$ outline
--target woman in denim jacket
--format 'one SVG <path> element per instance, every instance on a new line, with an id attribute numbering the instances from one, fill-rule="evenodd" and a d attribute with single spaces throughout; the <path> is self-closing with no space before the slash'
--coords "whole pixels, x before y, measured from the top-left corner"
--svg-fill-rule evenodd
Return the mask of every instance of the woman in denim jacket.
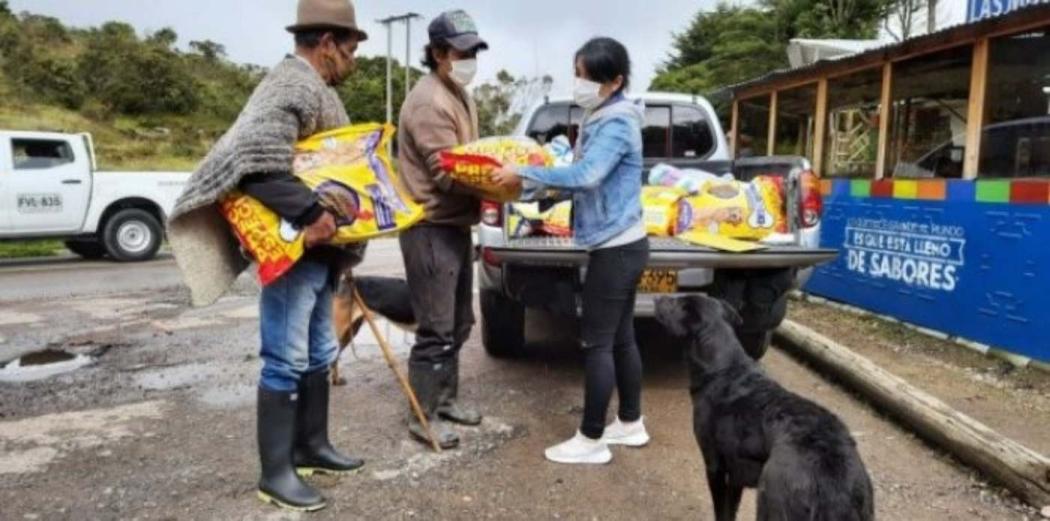
<path id="1" fill-rule="evenodd" d="M 574 165 L 551 168 L 505 168 L 496 174 L 496 181 L 507 188 L 522 186 L 526 195 L 548 187 L 573 192 L 575 242 L 589 249 L 589 261 L 583 291 L 581 338 L 586 357 L 585 406 L 580 429 L 571 439 L 545 450 L 546 459 L 561 463 L 607 464 L 613 457 L 607 445 L 644 446 L 649 440 L 641 414 L 640 400 L 642 369 L 633 326 L 636 289 L 649 257 L 649 245 L 643 221 L 640 199 L 643 169 L 641 129 L 645 116 L 644 106 L 623 96 L 630 77 L 630 61 L 625 46 L 609 38 L 594 38 L 576 52 L 574 101 L 586 111 Z M 618 418 L 606 427 L 606 412 L 615 386 L 619 397 Z"/>

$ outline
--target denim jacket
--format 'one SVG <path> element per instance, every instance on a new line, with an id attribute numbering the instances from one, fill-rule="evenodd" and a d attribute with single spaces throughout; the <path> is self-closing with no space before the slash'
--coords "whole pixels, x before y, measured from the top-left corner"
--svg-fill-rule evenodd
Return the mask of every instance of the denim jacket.
<path id="1" fill-rule="evenodd" d="M 521 168 L 519 173 L 525 181 L 526 194 L 540 189 L 535 184 L 573 192 L 574 215 L 573 221 L 576 244 L 586 247 L 598 246 L 635 226 L 642 220 L 641 193 L 643 162 L 641 129 L 645 114 L 643 101 L 629 100 L 619 95 L 585 117 L 574 165 L 550 168 L 530 167 Z"/>

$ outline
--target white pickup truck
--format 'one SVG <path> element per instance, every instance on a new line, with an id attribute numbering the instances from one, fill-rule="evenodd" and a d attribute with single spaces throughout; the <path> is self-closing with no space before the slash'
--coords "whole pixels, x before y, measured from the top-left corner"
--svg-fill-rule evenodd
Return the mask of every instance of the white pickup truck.
<path id="1" fill-rule="evenodd" d="M 155 256 L 163 241 L 164 223 L 189 176 L 183 172 L 97 172 L 92 139 L 89 134 L 70 134 L 0 130 L 0 240 L 51 238 L 63 239 L 70 250 L 84 258 L 100 258 L 107 255 L 114 260 L 126 262 L 148 260 Z"/>

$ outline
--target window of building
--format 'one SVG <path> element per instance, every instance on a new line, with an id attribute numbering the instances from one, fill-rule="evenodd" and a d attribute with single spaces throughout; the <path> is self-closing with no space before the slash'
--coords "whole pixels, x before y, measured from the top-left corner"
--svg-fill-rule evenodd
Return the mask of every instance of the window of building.
<path id="1" fill-rule="evenodd" d="M 985 124 L 982 134 L 979 175 L 983 177 L 1017 178 L 1030 177 L 1050 177 L 1050 26 L 1039 31 L 993 39 L 990 45 Z"/>
<path id="2" fill-rule="evenodd" d="M 828 87 L 828 114 L 823 175 L 829 177 L 873 178 L 875 174 L 879 139 L 879 121 L 882 75 L 881 68 L 874 68 L 829 80 Z"/>
<path id="3" fill-rule="evenodd" d="M 815 119 L 817 88 L 815 84 L 779 92 L 777 105 L 778 111 L 776 122 L 776 136 L 775 151 L 777 155 L 789 155 L 804 156 L 812 160 L 813 156 L 813 138 L 815 126 Z"/>
<path id="4" fill-rule="evenodd" d="M 767 155 L 768 147 L 768 135 L 771 97 L 767 95 L 740 101 L 738 105 L 738 121 L 739 127 L 737 134 L 739 141 L 736 145 L 736 158 L 744 157 L 763 156 Z"/>
<path id="5" fill-rule="evenodd" d="M 905 61 L 894 65 L 893 78 L 891 120 L 886 168 L 886 175 L 901 178 L 961 178 L 965 153 L 967 119 L 973 50 L 972 46 L 962 46 Z"/>

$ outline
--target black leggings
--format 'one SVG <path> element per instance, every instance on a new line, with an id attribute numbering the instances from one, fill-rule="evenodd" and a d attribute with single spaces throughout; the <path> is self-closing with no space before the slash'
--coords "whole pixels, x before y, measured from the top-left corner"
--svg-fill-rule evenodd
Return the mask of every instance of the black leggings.
<path id="1" fill-rule="evenodd" d="M 615 385 L 619 398 L 619 418 L 626 422 L 637 421 L 641 416 L 641 391 L 642 367 L 633 325 L 637 287 L 649 257 L 649 243 L 647 238 L 633 243 L 613 248 L 594 250 L 590 255 L 583 291 L 581 334 L 582 345 L 585 351 L 585 406 L 580 431 L 590 439 L 599 439 L 604 432 L 607 409 Z"/>

